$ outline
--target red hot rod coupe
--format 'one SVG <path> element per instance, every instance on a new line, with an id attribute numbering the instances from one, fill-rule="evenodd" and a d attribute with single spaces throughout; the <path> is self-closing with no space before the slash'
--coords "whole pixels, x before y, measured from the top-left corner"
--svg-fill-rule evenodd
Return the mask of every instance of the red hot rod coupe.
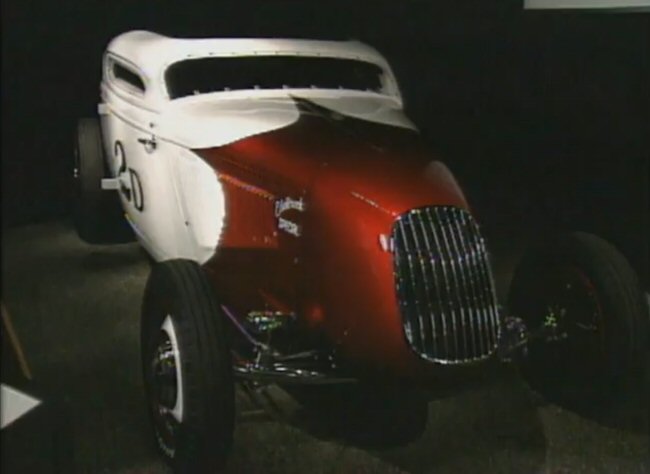
<path id="1" fill-rule="evenodd" d="M 536 299 L 541 311 L 504 318 L 498 304 L 486 246 L 461 189 L 446 166 L 432 156 L 404 112 L 398 84 L 386 60 L 375 50 L 358 42 L 264 39 L 175 39 L 144 31 L 132 31 L 114 38 L 104 54 L 99 120 L 85 119 L 79 122 L 75 174 L 80 195 L 74 218 L 79 235 L 88 242 L 104 243 L 136 237 L 153 261 L 142 308 L 142 361 L 147 397 L 157 443 L 163 456 L 180 472 L 195 472 L 224 463 L 233 437 L 235 382 L 293 384 L 405 382 L 420 386 L 438 386 L 473 377 L 528 342 L 530 334 L 521 319 L 532 320 L 542 341 L 566 337 L 566 301 L 581 301 L 592 319 L 603 314 L 589 274 L 577 263 L 557 264 L 579 293 L 562 296 L 549 289 L 554 304 Z M 629 328 L 615 328 L 621 338 L 629 337 Z M 596 320 L 589 322 L 599 335 L 602 328 Z M 607 366 L 603 380 L 616 375 Z"/>

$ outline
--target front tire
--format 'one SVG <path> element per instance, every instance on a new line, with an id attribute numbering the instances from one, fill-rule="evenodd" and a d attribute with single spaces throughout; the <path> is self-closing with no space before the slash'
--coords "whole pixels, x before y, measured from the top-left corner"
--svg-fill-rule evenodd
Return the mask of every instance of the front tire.
<path id="1" fill-rule="evenodd" d="M 528 356 L 523 359 L 522 372 L 531 387 L 552 401 L 577 409 L 601 408 L 638 392 L 642 388 L 644 355 L 648 344 L 649 318 L 647 304 L 635 273 L 623 255 L 613 246 L 597 236 L 580 232 L 557 235 L 531 250 L 524 256 L 515 273 L 509 297 L 509 304 L 512 314 L 523 319 L 529 328 L 533 330 L 543 325 L 554 325 L 558 339 L 549 341 L 535 340 L 529 344 Z"/>
<path id="2" fill-rule="evenodd" d="M 149 412 L 158 449 L 176 473 L 193 473 L 214 472 L 225 464 L 232 442 L 234 426 L 234 386 L 229 348 L 222 313 L 211 285 L 201 267 L 193 261 L 174 260 L 155 264 L 148 279 L 143 304 L 141 341 L 143 372 Z"/>

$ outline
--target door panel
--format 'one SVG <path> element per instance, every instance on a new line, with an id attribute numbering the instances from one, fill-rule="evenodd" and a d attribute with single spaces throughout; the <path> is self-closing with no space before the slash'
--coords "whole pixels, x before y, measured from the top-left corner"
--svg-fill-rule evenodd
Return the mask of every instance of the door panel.
<path id="1" fill-rule="evenodd" d="M 155 259 L 160 260 L 167 258 L 194 258 L 194 254 L 184 241 L 187 237 L 180 230 L 183 217 L 174 194 L 172 175 L 173 158 L 177 153 L 177 146 L 156 138 L 155 148 L 146 142 L 155 137 L 155 114 L 139 108 L 133 104 L 108 91 L 105 95 L 108 112 L 101 119 L 110 171 L 119 181 L 119 194 L 126 215 L 134 229 L 139 240 Z"/>

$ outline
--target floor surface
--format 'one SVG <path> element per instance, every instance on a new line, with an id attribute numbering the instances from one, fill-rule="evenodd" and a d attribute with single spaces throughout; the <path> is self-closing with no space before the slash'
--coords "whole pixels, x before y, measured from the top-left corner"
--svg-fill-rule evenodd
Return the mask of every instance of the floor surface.
<path id="1" fill-rule="evenodd" d="M 136 244 L 94 247 L 81 242 L 66 223 L 48 223 L 7 230 L 2 238 L 3 300 L 12 317 L 33 372 L 44 392 L 64 403 L 60 416 L 69 429 L 61 431 L 61 436 L 69 436 L 74 473 L 169 473 L 153 449 L 145 408 L 139 358 L 139 304 L 150 266 Z M 513 372 L 479 389 L 430 402 L 427 429 L 419 440 L 399 448 L 362 448 L 342 440 L 331 427 L 331 416 L 305 411 L 277 387 L 270 390 L 279 408 L 272 411 L 257 411 L 242 393 L 238 393 L 240 412 L 228 472 L 235 473 L 535 473 L 647 473 L 648 437 L 640 432 L 607 426 L 546 403 L 530 392 Z M 497 264 L 497 277 L 503 270 Z"/>

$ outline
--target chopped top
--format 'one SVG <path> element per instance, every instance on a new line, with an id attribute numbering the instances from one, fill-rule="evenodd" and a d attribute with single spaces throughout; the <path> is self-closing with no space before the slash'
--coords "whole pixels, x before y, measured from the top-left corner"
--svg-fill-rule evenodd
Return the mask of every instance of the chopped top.
<path id="1" fill-rule="evenodd" d="M 107 47 L 107 51 L 128 61 L 149 77 L 157 77 L 170 64 L 184 59 L 219 56 L 283 55 L 295 55 L 318 56 L 353 59 L 358 59 L 376 64 L 389 71 L 390 69 L 385 59 L 373 48 L 357 41 L 333 41 L 290 39 L 246 38 L 237 39 L 227 38 L 206 39 L 202 38 L 174 38 L 143 30 L 137 30 L 121 34 L 113 39 Z"/>

